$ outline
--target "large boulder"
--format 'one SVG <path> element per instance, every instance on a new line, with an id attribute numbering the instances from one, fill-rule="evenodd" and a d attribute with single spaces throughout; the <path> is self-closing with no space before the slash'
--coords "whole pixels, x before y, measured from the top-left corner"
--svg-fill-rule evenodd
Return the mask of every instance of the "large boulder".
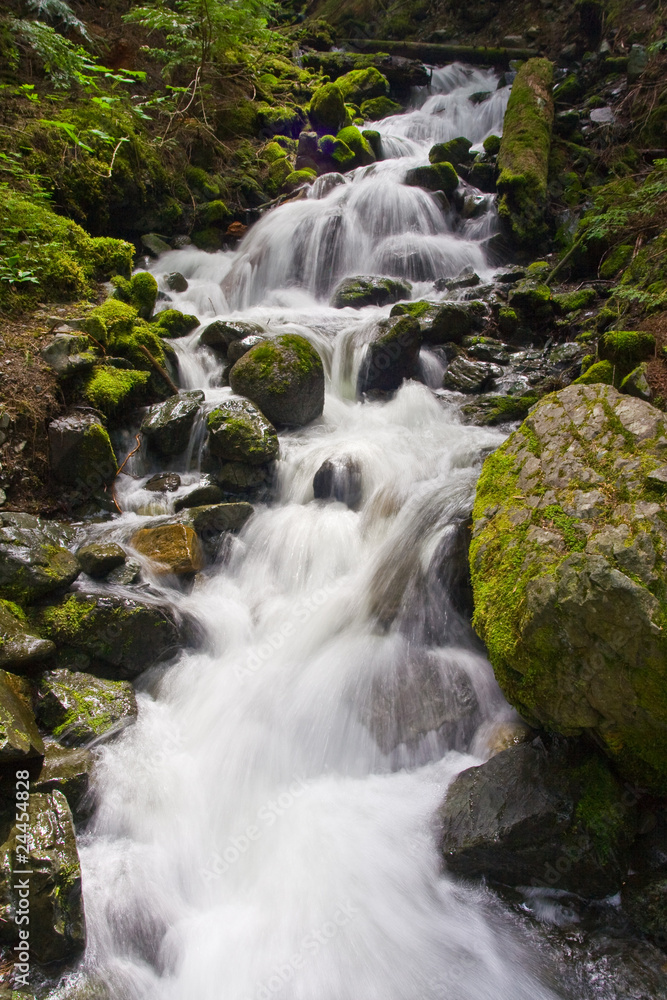
<path id="1" fill-rule="evenodd" d="M 667 715 L 667 570 L 662 554 L 667 543 L 664 509 L 667 473 L 667 417 L 651 405 L 602 384 L 573 385 L 538 402 L 520 428 L 484 464 L 477 491 L 470 559 L 475 602 L 474 625 L 486 645 L 498 680 L 507 698 L 531 723 L 566 734 L 589 731 L 606 750 L 626 776 L 661 794 L 667 793 L 667 758 L 663 752 Z"/>
<path id="2" fill-rule="evenodd" d="M 95 579 L 102 579 L 115 569 L 124 564 L 126 560 L 126 554 L 122 547 L 116 543 L 110 542 L 96 542 L 85 545 L 77 550 L 77 557 L 84 572 L 89 576 Z"/>
<path id="3" fill-rule="evenodd" d="M 348 306 L 359 308 L 369 305 L 383 306 L 410 297 L 412 285 L 406 281 L 390 277 L 366 276 L 360 276 L 345 279 L 338 285 L 332 296 L 331 305 L 338 309 Z"/>
<path id="4" fill-rule="evenodd" d="M 382 320 L 378 323 L 374 338 L 368 346 L 359 371 L 357 385 L 358 395 L 373 391 L 391 392 L 399 388 L 404 379 L 409 379 L 415 375 L 422 338 L 419 323 L 412 317 L 404 316 Z"/>
<path id="5" fill-rule="evenodd" d="M 385 97 L 389 96 L 389 81 L 375 66 L 350 71 L 337 79 L 336 84 L 340 89 L 346 102 L 359 106 L 365 101 L 375 98 Z"/>
<path id="6" fill-rule="evenodd" d="M 482 765 L 460 772 L 450 787 L 439 817 L 442 826 L 441 847 L 448 869 L 464 877 L 483 877 L 511 886 L 537 886 L 564 890 L 590 897 L 604 897 L 618 890 L 627 865 L 627 851 L 634 833 L 633 817 L 624 799 L 624 790 L 601 758 L 581 755 L 565 747 L 547 751 L 540 740 L 505 749 Z"/>
<path id="7" fill-rule="evenodd" d="M 130 682 L 101 679 L 84 673 L 62 668 L 44 673 L 39 680 L 35 703 L 36 715 L 41 725 L 55 736 L 63 746 L 79 747 L 101 737 L 112 735 L 132 722 L 137 716 L 137 706 L 134 691 Z"/>
<path id="8" fill-rule="evenodd" d="M 11 671 L 20 672 L 26 667 L 51 655 L 55 650 L 55 644 L 49 640 L 33 634 L 21 609 L 10 602 L 0 601 L 0 667 Z"/>
<path id="9" fill-rule="evenodd" d="M 81 871 L 71 813 L 64 795 L 56 790 L 51 793 L 30 795 L 26 805 L 25 820 L 19 819 L 0 849 L 0 940 L 14 947 L 15 961 L 29 967 L 29 960 L 22 963 L 22 956 L 28 949 L 20 947 L 27 939 L 24 931 L 29 930 L 29 955 L 42 964 L 75 959 L 85 948 L 85 926 L 81 884 Z M 29 915 L 29 924 L 21 917 Z M 27 885 L 29 896 L 22 890 Z"/>
<path id="10" fill-rule="evenodd" d="M 44 746 L 38 730 L 31 702 L 31 690 L 29 680 L 0 669 L 0 763 L 15 762 L 23 759 L 43 755 Z"/>
<path id="11" fill-rule="evenodd" d="M 152 571 L 160 575 L 172 574 L 176 576 L 187 576 L 196 573 L 205 566 L 205 558 L 197 536 L 192 528 L 179 524 L 164 524 L 158 526 L 141 529 L 132 537 L 132 544 L 137 552 L 150 560 Z"/>
<path id="12" fill-rule="evenodd" d="M 443 191 L 449 198 L 459 185 L 459 178 L 452 164 L 448 162 L 442 162 L 411 168 L 406 174 L 405 181 L 407 185 L 420 187 L 430 191 Z"/>
<path id="13" fill-rule="evenodd" d="M 274 427 L 269 423 L 258 409 L 245 399 L 229 399 L 210 412 L 207 418 L 207 426 L 209 434 L 209 445 L 212 453 L 223 460 L 244 462 L 259 465 L 272 461 L 277 457 L 279 449 L 278 437 Z"/>
<path id="14" fill-rule="evenodd" d="M 346 123 L 349 119 L 343 95 L 339 86 L 334 83 L 327 83 L 319 87 L 313 95 L 308 112 L 311 125 L 320 135 L 335 135 Z"/>
<path id="15" fill-rule="evenodd" d="M 230 374 L 230 384 L 233 391 L 254 403 L 274 426 L 302 426 L 321 416 L 324 404 L 324 373 L 322 361 L 318 353 L 308 340 L 298 335 L 287 334 L 279 336 L 256 346 L 244 355 L 232 368 Z"/>
<path id="16" fill-rule="evenodd" d="M 77 592 L 56 603 L 49 603 L 35 609 L 33 618 L 42 635 L 54 641 L 64 657 L 71 656 L 81 669 L 92 669 L 103 676 L 132 679 L 148 668 L 170 656 L 178 646 L 181 638 L 179 628 L 169 614 L 160 607 L 137 600 L 109 594 Z"/>
<path id="17" fill-rule="evenodd" d="M 79 560 L 64 546 L 70 542 L 73 534 L 70 528 L 57 522 L 50 522 L 24 513 L 12 514 L 0 514 L 0 595 L 7 599 L 22 602 L 31 602 L 50 593 L 66 589 L 76 578 L 80 571 Z"/>
<path id="18" fill-rule="evenodd" d="M 187 448 L 194 423 L 206 395 L 199 389 L 180 393 L 171 397 L 163 403 L 153 406 L 141 424 L 141 431 L 148 439 L 152 447 L 160 454 L 167 457 L 180 454 Z"/>
<path id="19" fill-rule="evenodd" d="M 116 475 L 117 463 L 108 433 L 95 413 L 87 411 L 76 411 L 51 421 L 48 430 L 51 469 L 55 478 L 64 485 L 75 488 L 82 494 L 91 494 L 113 481 Z"/>
<path id="20" fill-rule="evenodd" d="M 264 332 L 261 326 L 244 321 L 234 320 L 215 320 L 204 329 L 200 337 L 201 344 L 221 353 L 226 353 L 231 345 L 233 343 L 251 336 L 260 336 Z"/>

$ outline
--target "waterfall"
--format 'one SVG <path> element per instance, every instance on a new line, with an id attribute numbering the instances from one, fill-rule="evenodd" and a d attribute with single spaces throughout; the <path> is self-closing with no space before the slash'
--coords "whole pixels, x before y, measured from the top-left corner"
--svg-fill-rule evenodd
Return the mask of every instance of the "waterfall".
<path id="1" fill-rule="evenodd" d="M 438 297 L 431 282 L 471 266 L 488 275 L 484 244 L 494 227 L 493 199 L 486 199 L 487 222 L 464 227 L 431 194 L 402 183 L 410 166 L 427 162 L 430 143 L 463 134 L 476 144 L 500 129 L 508 94 L 492 72 L 456 66 L 434 72 L 432 90 L 416 95 L 413 110 L 377 123 L 388 159 L 334 181 L 319 180 L 304 199 L 276 208 L 258 221 L 235 252 L 208 254 L 187 248 L 166 254 L 151 266 L 165 292 L 164 273 L 179 270 L 190 285 L 170 303 L 206 323 L 217 316 L 259 323 L 270 335 L 298 331 L 322 353 L 328 383 L 323 418 L 299 430 L 281 434 L 275 499 L 258 506 L 246 526 L 188 593 L 154 579 L 152 589 L 200 622 L 206 642 L 140 679 L 138 722 L 97 752 L 94 817 L 80 843 L 89 942 L 84 967 L 107 982 L 113 1000 L 536 1000 L 555 999 L 545 969 L 506 910 L 485 888 L 462 885 L 443 871 L 434 816 L 450 782 L 461 770 L 488 758 L 496 727 L 513 717 L 453 590 L 481 459 L 503 440 L 500 431 L 462 425 L 455 410 L 432 392 L 443 370 L 434 354 L 422 360 L 424 383 L 406 382 L 390 401 L 359 403 L 353 394 L 368 329 L 390 308 L 331 309 L 328 297 L 341 276 L 387 273 L 415 281 L 414 293 Z M 221 384 L 220 364 L 195 333 L 176 343 L 184 387 L 204 389 L 208 408 L 232 392 Z M 138 451 L 118 495 L 125 513 L 114 521 L 110 534 L 124 541 L 136 530 L 152 497 L 142 487 L 155 468 L 147 454 Z M 313 477 L 325 460 L 352 461 L 361 474 L 358 509 L 313 499 Z M 198 480 L 199 424 L 182 473 L 182 488 Z M 160 501 L 168 514 L 179 491 Z M 489 91 L 489 98 L 475 105 L 469 95 Z"/>

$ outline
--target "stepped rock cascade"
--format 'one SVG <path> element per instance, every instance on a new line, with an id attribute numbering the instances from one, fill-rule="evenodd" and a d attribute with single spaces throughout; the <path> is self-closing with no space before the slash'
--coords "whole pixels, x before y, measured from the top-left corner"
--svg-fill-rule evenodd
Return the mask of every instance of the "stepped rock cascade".
<path id="1" fill-rule="evenodd" d="M 434 72 L 432 92 L 417 95 L 415 109 L 377 124 L 392 158 L 339 179 L 321 178 L 301 200 L 265 214 L 234 252 L 172 251 L 150 266 L 157 278 L 178 269 L 189 281 L 187 292 L 170 295 L 173 305 L 209 324 L 216 317 L 257 323 L 268 336 L 298 332 L 321 353 L 327 381 L 324 415 L 305 428 L 281 433 L 272 500 L 259 504 L 238 536 L 228 536 L 215 564 L 198 575 L 191 590 L 153 576 L 151 591 L 198 621 L 204 642 L 144 676 L 138 686 L 139 719 L 114 742 L 97 748 L 96 812 L 80 846 L 89 942 L 84 967 L 109 984 L 111 997 L 132 1000 L 538 1000 L 555 1000 L 553 967 L 528 943 L 526 931 L 487 889 L 460 884 L 441 869 L 434 818 L 449 783 L 461 770 L 488 758 L 497 728 L 517 718 L 504 701 L 462 606 L 466 528 L 481 460 L 504 439 L 501 431 L 460 424 L 455 407 L 423 384 L 407 380 L 391 400 L 357 402 L 356 378 L 373 329 L 392 307 L 330 308 L 331 289 L 347 274 L 389 274 L 414 281 L 413 294 L 439 298 L 432 279 L 455 275 L 468 265 L 488 275 L 484 243 L 495 227 L 491 198 L 483 219 L 460 223 L 428 192 L 402 184 L 409 166 L 426 162 L 431 143 L 464 134 L 476 143 L 501 130 L 507 92 L 492 73 L 456 66 Z M 168 466 L 182 478 L 176 491 L 158 495 L 143 488 L 158 467 L 143 448 L 131 459 L 116 493 L 124 514 L 98 532 L 127 543 L 150 515 L 172 515 L 175 502 L 198 481 L 207 413 L 231 395 L 212 350 L 198 346 L 201 329 L 176 341 L 182 389 L 203 389 L 206 395 L 187 450 Z M 328 460 L 357 470 L 355 504 L 313 499 L 313 478 Z M 435 387 L 443 364 L 423 350 L 422 376 Z M 488 89 L 492 96 L 477 106 L 468 96 Z"/>

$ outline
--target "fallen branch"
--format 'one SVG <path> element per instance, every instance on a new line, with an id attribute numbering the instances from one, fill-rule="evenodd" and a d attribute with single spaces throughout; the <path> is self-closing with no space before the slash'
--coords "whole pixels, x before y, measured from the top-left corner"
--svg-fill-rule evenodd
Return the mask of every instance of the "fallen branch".
<path id="1" fill-rule="evenodd" d="M 140 349 L 147 358 L 156 371 L 157 371 L 171 390 L 174 395 L 178 394 L 179 390 L 166 371 L 151 353 L 144 345 L 140 345 Z"/>

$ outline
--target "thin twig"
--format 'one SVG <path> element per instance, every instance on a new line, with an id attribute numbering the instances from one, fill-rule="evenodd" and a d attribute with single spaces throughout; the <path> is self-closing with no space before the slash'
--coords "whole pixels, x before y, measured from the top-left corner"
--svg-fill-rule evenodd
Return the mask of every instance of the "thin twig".
<path id="1" fill-rule="evenodd" d="M 140 349 L 144 354 L 158 373 L 159 373 L 175 396 L 179 392 L 178 388 L 174 383 L 166 371 L 151 353 L 145 345 L 140 345 Z"/>

